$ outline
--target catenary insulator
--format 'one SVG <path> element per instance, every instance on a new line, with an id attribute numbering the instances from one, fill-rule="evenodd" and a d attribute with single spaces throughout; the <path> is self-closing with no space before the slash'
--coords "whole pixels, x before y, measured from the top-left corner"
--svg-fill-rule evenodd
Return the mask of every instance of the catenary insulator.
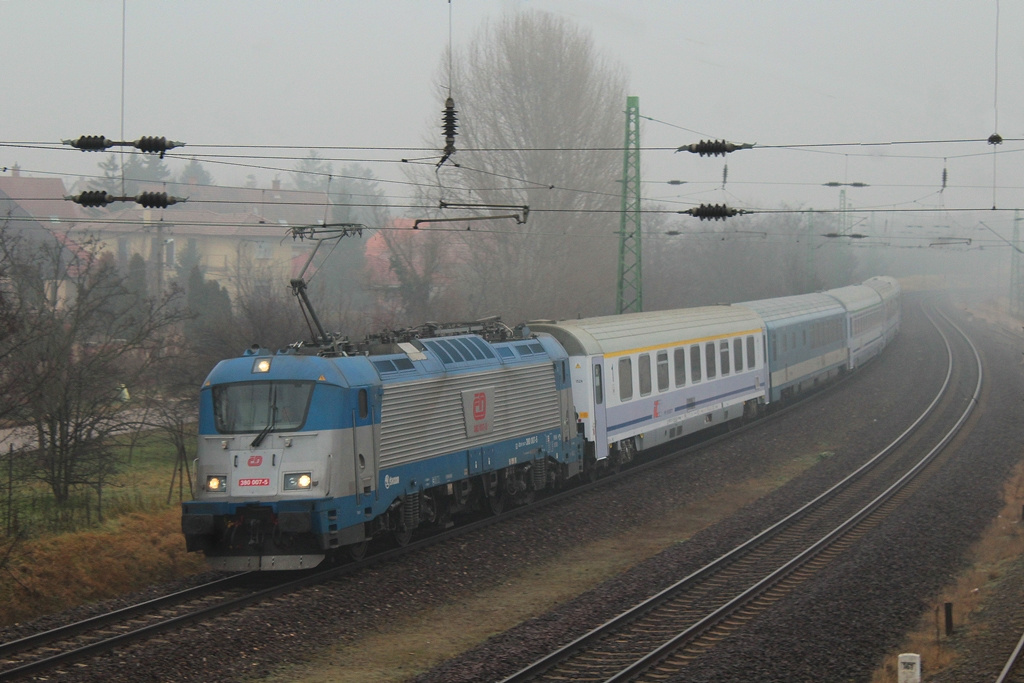
<path id="1" fill-rule="evenodd" d="M 132 145 L 143 153 L 159 153 L 160 158 L 163 158 L 166 151 L 182 145 L 183 143 L 172 141 L 168 141 L 165 137 L 143 136 Z"/>
<path id="2" fill-rule="evenodd" d="M 75 140 L 65 140 L 64 143 L 84 151 L 104 151 L 110 147 L 115 143 L 101 135 L 97 136 L 88 136 L 84 135 Z"/>
<path id="3" fill-rule="evenodd" d="M 755 146 L 751 143 L 746 143 L 738 144 L 722 140 L 703 140 L 699 142 L 677 148 L 676 152 L 685 151 L 698 154 L 701 156 L 712 156 L 723 155 L 741 149 L 749 149 Z"/>
<path id="4" fill-rule="evenodd" d="M 741 210 L 729 207 L 724 204 L 702 204 L 691 209 L 679 212 L 699 218 L 701 220 L 724 220 L 725 218 L 732 217 L 746 212 Z"/>
<path id="5" fill-rule="evenodd" d="M 454 101 L 452 97 L 448 97 L 445 104 L 445 108 L 443 112 L 443 129 L 446 144 L 444 150 L 444 155 L 449 156 L 455 152 L 455 148 L 454 143 L 457 132 L 457 112 L 454 107 Z"/>
<path id="6" fill-rule="evenodd" d="M 98 207 L 105 206 L 116 199 L 105 191 L 100 190 L 82 191 L 78 196 L 69 197 L 72 201 L 86 207 Z"/>
<path id="7" fill-rule="evenodd" d="M 169 197 L 166 192 L 143 192 L 135 197 L 135 202 L 146 208 L 165 208 L 170 205 L 177 203 L 179 199 L 175 197 Z"/>

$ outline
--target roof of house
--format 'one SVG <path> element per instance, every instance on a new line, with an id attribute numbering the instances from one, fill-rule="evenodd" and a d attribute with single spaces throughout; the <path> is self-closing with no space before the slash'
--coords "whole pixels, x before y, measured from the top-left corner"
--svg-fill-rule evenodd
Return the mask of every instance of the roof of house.
<path id="1" fill-rule="evenodd" d="M 66 191 L 63 181 L 59 178 L 43 178 L 18 175 L 0 175 L 0 216 L 7 216 L 11 211 L 12 205 L 16 205 L 22 209 L 26 215 L 39 219 L 57 219 L 63 222 L 76 222 L 87 219 L 88 215 L 81 206 L 65 199 Z"/>

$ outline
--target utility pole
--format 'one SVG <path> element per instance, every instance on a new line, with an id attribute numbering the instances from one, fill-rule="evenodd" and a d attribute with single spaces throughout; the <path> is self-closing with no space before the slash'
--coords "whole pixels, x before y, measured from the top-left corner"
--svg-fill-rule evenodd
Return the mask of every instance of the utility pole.
<path id="1" fill-rule="evenodd" d="M 1015 210 L 1014 217 L 1012 239 L 1010 285 L 1010 314 L 1018 318 L 1024 318 L 1024 273 L 1022 269 L 1020 232 L 1020 212 Z"/>
<path id="2" fill-rule="evenodd" d="M 639 312 L 643 311 L 642 292 L 642 267 L 640 193 L 640 160 L 639 97 L 627 96 L 621 212 L 616 313 Z"/>

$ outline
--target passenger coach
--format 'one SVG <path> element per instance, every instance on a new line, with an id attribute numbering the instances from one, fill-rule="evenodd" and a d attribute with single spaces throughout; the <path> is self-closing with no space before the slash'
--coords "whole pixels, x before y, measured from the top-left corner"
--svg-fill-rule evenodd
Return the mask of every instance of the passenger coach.
<path id="1" fill-rule="evenodd" d="M 689 434 L 714 424 L 756 414 L 766 397 L 766 370 L 763 348 L 764 327 L 758 315 L 748 308 L 728 306 L 706 307 L 531 324 L 532 331 L 551 335 L 568 351 L 574 402 L 592 457 L 599 462 L 612 457 L 612 466 L 628 462 L 637 451 Z"/>
<path id="2" fill-rule="evenodd" d="M 854 285 L 826 291 L 826 294 L 836 299 L 844 308 L 846 312 L 845 332 L 848 348 L 848 368 L 852 370 L 860 366 L 881 352 L 884 348 L 887 340 L 886 333 L 886 309 L 881 297 L 876 289 L 862 285 Z"/>
<path id="3" fill-rule="evenodd" d="M 884 335 L 886 345 L 899 333 L 901 315 L 901 288 L 897 279 L 887 276 L 877 276 L 867 280 L 862 284 L 875 290 L 881 298 L 885 312 Z"/>
<path id="4" fill-rule="evenodd" d="M 767 330 L 767 354 L 769 367 L 770 401 L 778 401 L 811 388 L 839 373 L 847 364 L 848 355 L 845 334 L 846 311 L 835 298 L 823 293 L 816 293 L 735 304 L 751 309 L 763 319 Z"/>

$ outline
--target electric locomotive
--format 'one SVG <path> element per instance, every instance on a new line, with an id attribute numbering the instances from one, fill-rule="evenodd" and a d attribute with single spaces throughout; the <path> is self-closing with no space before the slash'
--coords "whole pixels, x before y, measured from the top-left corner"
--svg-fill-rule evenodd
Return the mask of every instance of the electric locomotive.
<path id="1" fill-rule="evenodd" d="M 527 502 L 536 492 L 581 473 L 583 439 L 577 434 L 566 353 L 552 339 L 506 334 L 507 340 L 492 342 L 470 333 L 390 343 L 372 355 L 305 356 L 293 348 L 276 354 L 253 348 L 243 356 L 218 363 L 201 388 L 196 500 L 184 504 L 182 523 L 188 550 L 203 550 L 213 567 L 226 570 L 304 569 L 315 565 L 342 548 L 359 557 L 372 537 L 387 535 L 404 545 L 421 523 L 448 524 L 453 514 L 481 507 L 498 513 L 506 503 Z"/>

